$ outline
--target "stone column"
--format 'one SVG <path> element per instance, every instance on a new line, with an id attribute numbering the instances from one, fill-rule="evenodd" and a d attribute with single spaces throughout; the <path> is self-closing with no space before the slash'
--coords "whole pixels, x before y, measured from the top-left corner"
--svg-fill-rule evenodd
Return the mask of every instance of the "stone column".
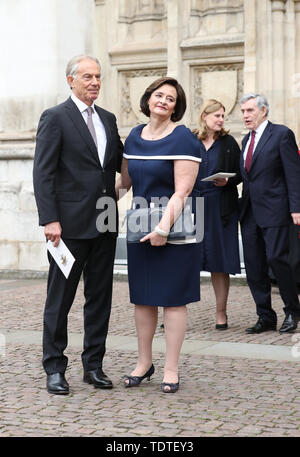
<path id="1" fill-rule="evenodd" d="M 244 3 L 244 28 L 245 32 L 244 53 L 244 91 L 245 93 L 257 91 L 256 84 L 256 53 L 257 49 L 256 40 L 256 10 L 255 1 L 251 0 L 245 0 Z"/>
<path id="2" fill-rule="evenodd" d="M 168 0 L 167 5 L 168 38 L 168 53 L 168 75 L 176 78 L 181 82 L 182 74 L 182 64 L 181 51 L 180 44 L 182 36 L 182 22 L 183 10 L 182 12 L 183 3 L 185 3 L 180 0 Z"/>
<path id="3" fill-rule="evenodd" d="M 109 8 L 111 5 L 103 0 L 95 0 L 95 21 L 97 25 L 96 27 L 95 44 L 95 54 L 100 61 L 102 77 L 102 84 L 100 92 L 100 96 L 97 102 L 99 105 L 112 111 L 115 109 L 115 99 L 109 90 L 109 86 L 116 87 L 117 83 L 116 72 L 111 69 L 110 62 L 110 57 L 108 51 L 110 43 L 113 39 L 115 23 L 113 15 L 114 13 Z"/>
<path id="4" fill-rule="evenodd" d="M 279 123 L 285 123 L 285 101 L 286 97 L 285 88 L 285 58 L 284 35 L 284 17 L 286 9 L 286 0 L 271 0 L 272 4 L 272 48 L 273 52 L 272 59 L 273 67 L 272 76 L 273 82 L 272 87 L 273 91 L 273 95 L 272 118 Z"/>

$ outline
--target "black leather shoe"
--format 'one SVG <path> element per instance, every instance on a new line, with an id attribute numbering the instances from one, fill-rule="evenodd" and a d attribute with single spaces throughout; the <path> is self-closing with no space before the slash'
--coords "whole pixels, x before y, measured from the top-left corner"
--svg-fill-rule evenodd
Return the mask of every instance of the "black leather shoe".
<path id="1" fill-rule="evenodd" d="M 260 318 L 254 326 L 246 329 L 246 333 L 249 334 L 258 334 L 267 331 L 272 330 L 276 330 L 276 323 L 270 323 Z"/>
<path id="2" fill-rule="evenodd" d="M 226 313 L 226 322 L 222 324 L 216 324 L 215 326 L 216 330 L 224 330 L 228 329 L 228 318 Z"/>
<path id="3" fill-rule="evenodd" d="M 69 394 L 69 385 L 65 378 L 64 374 L 62 373 L 56 373 L 48 375 L 47 376 L 47 391 L 52 394 L 65 395 Z"/>
<path id="4" fill-rule="evenodd" d="M 108 378 L 102 370 L 102 368 L 97 368 L 96 370 L 86 371 L 84 371 L 84 375 L 83 380 L 84 382 L 89 384 L 93 384 L 95 388 L 106 389 L 112 389 L 113 387 L 112 381 Z"/>
<path id="5" fill-rule="evenodd" d="M 293 314 L 288 314 L 285 318 L 281 327 L 279 330 L 280 333 L 287 333 L 292 331 L 296 329 L 299 321 L 300 319 L 300 317 L 296 316 L 291 315 Z"/>

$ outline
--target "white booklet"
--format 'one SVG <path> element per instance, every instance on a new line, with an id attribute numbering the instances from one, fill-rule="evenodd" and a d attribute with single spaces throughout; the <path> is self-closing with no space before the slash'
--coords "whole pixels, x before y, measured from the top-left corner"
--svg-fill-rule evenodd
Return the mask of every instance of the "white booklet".
<path id="1" fill-rule="evenodd" d="M 205 181 L 204 182 L 208 181 L 212 181 L 218 178 L 228 178 L 233 177 L 237 174 L 235 173 L 220 172 L 215 174 L 214 174 L 202 179 L 201 181 Z"/>
<path id="2" fill-rule="evenodd" d="M 57 264 L 66 278 L 68 278 L 69 275 L 73 265 L 75 259 L 70 251 L 65 244 L 61 238 L 59 245 L 55 248 L 53 244 L 49 239 L 47 243 L 47 248 L 51 254 Z"/>

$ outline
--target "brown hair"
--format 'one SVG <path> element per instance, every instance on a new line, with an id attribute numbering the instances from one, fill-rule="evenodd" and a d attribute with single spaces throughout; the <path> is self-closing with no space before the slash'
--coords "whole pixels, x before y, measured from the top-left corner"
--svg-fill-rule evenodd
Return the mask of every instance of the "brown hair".
<path id="1" fill-rule="evenodd" d="M 174 113 L 172 113 L 171 120 L 175 122 L 179 121 L 183 116 L 185 112 L 186 108 L 186 98 L 185 93 L 182 87 L 177 80 L 171 77 L 164 77 L 156 80 L 146 89 L 140 100 L 140 106 L 142 113 L 149 117 L 150 117 L 150 113 L 149 108 L 148 101 L 151 96 L 153 92 L 163 85 L 168 84 L 172 86 L 176 89 L 177 94 L 177 98 Z"/>
<path id="2" fill-rule="evenodd" d="M 204 120 L 203 119 L 203 113 L 208 114 L 213 113 L 217 111 L 221 108 L 223 108 L 225 113 L 225 108 L 223 104 L 220 102 L 214 99 L 210 99 L 206 101 L 205 101 L 201 107 L 200 110 L 198 121 L 199 128 L 194 130 L 194 133 L 198 135 L 197 136 L 199 140 L 204 140 L 208 137 L 208 132 L 206 124 Z M 215 138 L 218 138 L 220 136 L 224 136 L 229 133 L 229 129 L 227 132 L 223 127 L 220 132 L 216 132 L 215 134 Z"/>

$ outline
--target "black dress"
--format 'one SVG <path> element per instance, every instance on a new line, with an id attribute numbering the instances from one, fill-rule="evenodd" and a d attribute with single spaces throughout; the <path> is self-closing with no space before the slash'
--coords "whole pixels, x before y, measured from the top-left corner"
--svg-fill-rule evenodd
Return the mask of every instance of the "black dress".
<path id="1" fill-rule="evenodd" d="M 226 222 L 222 216 L 222 201 L 223 187 L 217 187 L 211 182 L 203 182 L 200 180 L 219 171 L 229 171 L 234 172 L 237 170 L 218 170 L 218 167 L 222 144 L 222 139 L 217 139 L 207 151 L 203 144 L 200 140 L 202 162 L 196 182 L 196 187 L 202 197 L 204 197 L 204 237 L 202 243 L 199 244 L 200 270 L 211 272 L 220 272 L 232 274 L 240 273 L 240 264 L 238 234 L 238 211 L 236 202 L 236 208 L 226 215 Z"/>

